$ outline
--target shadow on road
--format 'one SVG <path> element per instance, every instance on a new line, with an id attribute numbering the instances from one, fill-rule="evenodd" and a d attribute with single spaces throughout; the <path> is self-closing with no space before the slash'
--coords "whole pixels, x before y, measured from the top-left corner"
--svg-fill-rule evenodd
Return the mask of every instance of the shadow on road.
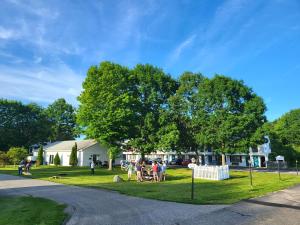
<path id="1" fill-rule="evenodd" d="M 244 200 L 244 202 L 256 204 L 267 206 L 275 207 L 288 208 L 299 210 L 300 210 L 300 206 L 296 206 L 283 204 L 277 203 L 267 202 L 251 199 L 247 199 L 249 200 Z"/>

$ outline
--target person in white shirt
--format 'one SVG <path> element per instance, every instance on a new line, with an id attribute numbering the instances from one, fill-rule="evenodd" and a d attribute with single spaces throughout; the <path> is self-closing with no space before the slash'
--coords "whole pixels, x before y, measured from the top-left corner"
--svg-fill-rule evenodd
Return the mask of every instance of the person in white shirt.
<path id="1" fill-rule="evenodd" d="M 95 172 L 94 167 L 95 169 L 95 164 L 93 160 L 90 165 L 91 171 L 91 173 L 93 176 Z"/>

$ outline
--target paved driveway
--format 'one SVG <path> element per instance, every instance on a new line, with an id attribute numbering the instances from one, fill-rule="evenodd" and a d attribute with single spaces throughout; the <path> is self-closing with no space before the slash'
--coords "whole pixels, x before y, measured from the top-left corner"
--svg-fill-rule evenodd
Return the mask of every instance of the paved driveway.
<path id="1" fill-rule="evenodd" d="M 300 225 L 300 186 L 289 189 L 264 197 L 226 206 L 222 205 L 195 205 L 175 203 L 131 197 L 110 191 L 70 186 L 39 180 L 22 178 L 14 176 L 0 174 L 0 195 L 29 195 L 48 198 L 69 205 L 68 210 L 72 215 L 67 224 L 77 225 L 103 224 L 112 225 L 116 224 L 129 225 L 150 225 L 161 224 L 166 225 L 213 224 L 282 224 L 287 225 L 291 224 Z"/>

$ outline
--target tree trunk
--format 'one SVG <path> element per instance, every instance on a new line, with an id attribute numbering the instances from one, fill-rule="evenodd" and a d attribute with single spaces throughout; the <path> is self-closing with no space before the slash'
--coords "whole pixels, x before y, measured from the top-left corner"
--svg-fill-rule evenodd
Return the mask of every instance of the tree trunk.
<path id="1" fill-rule="evenodd" d="M 112 165 L 113 159 L 110 158 L 109 161 L 109 165 L 108 170 L 112 170 Z"/>
<path id="2" fill-rule="evenodd" d="M 145 161 L 145 153 L 142 149 L 141 154 L 141 160 L 142 162 Z"/>
<path id="3" fill-rule="evenodd" d="M 222 166 L 225 166 L 226 164 L 225 155 L 226 154 L 222 153 Z"/>

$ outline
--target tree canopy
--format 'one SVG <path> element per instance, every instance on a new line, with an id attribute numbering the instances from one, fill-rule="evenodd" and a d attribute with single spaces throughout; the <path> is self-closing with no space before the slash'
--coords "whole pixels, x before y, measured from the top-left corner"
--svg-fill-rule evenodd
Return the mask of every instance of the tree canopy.
<path id="1" fill-rule="evenodd" d="M 158 132 L 160 128 L 159 119 L 161 110 L 165 108 L 167 105 L 168 98 L 174 94 L 178 85 L 175 80 L 171 78 L 171 76 L 166 74 L 160 69 L 149 64 L 143 65 L 139 64 L 131 70 L 134 81 L 131 85 L 133 86 L 136 105 L 133 110 L 136 118 L 135 123 L 134 136 L 131 137 L 129 144 L 138 151 L 140 152 L 143 158 L 146 153 L 150 153 L 156 150 L 157 144 L 159 140 Z"/>
<path id="2" fill-rule="evenodd" d="M 194 131 L 193 118 L 195 115 L 195 103 L 196 97 L 199 91 L 199 86 L 204 80 L 204 76 L 198 73 L 184 72 L 179 78 L 178 82 L 179 86 L 174 95 L 170 96 L 167 103 L 167 107 L 163 108 L 160 115 L 160 124 L 159 137 L 160 135 L 159 147 L 166 150 L 175 150 L 179 152 L 189 151 L 193 151 L 197 153 L 201 146 L 198 145 L 194 136 Z"/>
<path id="3" fill-rule="evenodd" d="M 0 149 L 7 151 L 10 147 L 19 146 L 29 147 L 30 145 L 41 142 L 46 141 L 51 132 L 49 128 L 49 121 L 42 108 L 36 104 L 31 104 L 25 105 L 20 102 L 0 99 Z"/>
<path id="4" fill-rule="evenodd" d="M 47 107 L 46 112 L 48 118 L 51 123 L 51 134 L 49 138 L 50 140 L 55 141 L 74 140 L 78 135 L 78 130 L 76 124 L 76 116 L 75 109 L 72 105 L 67 103 L 65 99 L 61 98 L 55 101 Z"/>
<path id="5" fill-rule="evenodd" d="M 224 153 L 243 152 L 248 151 L 249 147 L 254 144 L 258 145 L 257 140 L 253 144 L 253 138 L 256 133 L 257 129 L 261 127 L 266 121 L 265 113 L 266 107 L 262 99 L 258 96 L 248 87 L 241 81 L 236 80 L 223 76 L 217 75 L 211 79 L 207 79 L 200 85 L 197 99 L 195 104 L 196 108 L 196 115 L 194 120 L 194 124 L 198 124 L 195 134 L 198 143 L 200 143 L 206 146 L 211 146 L 215 150 Z"/>

